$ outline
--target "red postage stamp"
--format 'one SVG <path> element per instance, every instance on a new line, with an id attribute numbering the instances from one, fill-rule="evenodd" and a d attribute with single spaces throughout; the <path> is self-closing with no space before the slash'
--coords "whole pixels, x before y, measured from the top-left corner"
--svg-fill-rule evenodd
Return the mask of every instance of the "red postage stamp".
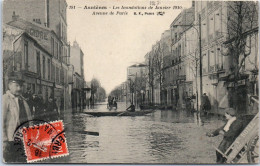
<path id="1" fill-rule="evenodd" d="M 37 125 L 32 126 L 25 128 L 22 129 L 23 135 L 23 141 L 24 145 L 25 153 L 27 157 L 27 162 L 33 162 L 50 158 L 60 157 L 61 156 L 65 156 L 69 154 L 65 137 L 64 129 L 62 121 L 56 121 L 54 122 Z"/>

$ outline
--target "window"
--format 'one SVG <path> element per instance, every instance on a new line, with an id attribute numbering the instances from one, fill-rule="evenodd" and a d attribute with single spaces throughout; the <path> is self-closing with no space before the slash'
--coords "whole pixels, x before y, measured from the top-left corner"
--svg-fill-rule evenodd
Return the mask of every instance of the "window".
<path id="1" fill-rule="evenodd" d="M 40 62 L 40 51 L 36 51 L 36 56 L 37 58 L 36 59 L 37 63 L 36 61 L 37 67 L 37 72 L 39 75 L 41 71 L 40 70 L 41 67 Z"/>
<path id="2" fill-rule="evenodd" d="M 221 52 L 221 48 L 217 48 L 216 52 L 217 54 L 217 59 L 216 57 L 217 61 L 217 65 L 218 63 L 217 68 L 218 70 L 222 70 L 223 68 L 223 56 Z"/>
<path id="3" fill-rule="evenodd" d="M 209 64 L 208 59 L 208 55 L 205 53 L 204 52 L 202 59 L 202 70 L 203 74 L 207 73 L 208 71 L 208 62 Z"/>
<path id="4" fill-rule="evenodd" d="M 216 36 L 218 36 L 221 31 L 221 27 L 222 23 L 221 18 L 221 10 L 217 10 L 215 14 L 215 20 L 214 18 L 215 24 L 215 30 L 217 34 Z"/>
<path id="5" fill-rule="evenodd" d="M 58 55 L 59 52 L 58 47 L 58 43 L 56 41 L 55 48 L 55 57 L 58 58 L 59 58 Z"/>
<path id="6" fill-rule="evenodd" d="M 63 66 L 60 71 L 60 81 L 63 85 L 64 83 L 64 71 Z"/>
<path id="7" fill-rule="evenodd" d="M 56 83 L 60 83 L 60 70 L 56 65 Z"/>
<path id="8" fill-rule="evenodd" d="M 216 71 L 215 70 L 215 63 L 216 65 L 215 58 L 216 60 L 215 55 L 215 54 L 214 50 L 210 50 L 212 51 L 209 51 L 209 63 L 210 67 L 209 65 L 210 72 Z"/>
<path id="9" fill-rule="evenodd" d="M 51 37 L 51 53 L 54 57 L 54 39 L 55 38 Z"/>
<path id="10" fill-rule="evenodd" d="M 50 80 L 51 74 L 51 61 L 52 60 L 48 59 L 48 80 Z"/>
<path id="11" fill-rule="evenodd" d="M 61 32 L 61 37 L 63 40 L 63 25 L 62 21 L 60 26 Z"/>
<path id="12" fill-rule="evenodd" d="M 62 48 L 60 44 L 59 47 L 59 56 L 58 54 L 59 58 L 57 59 L 62 60 Z"/>
<path id="13" fill-rule="evenodd" d="M 24 41 L 24 60 L 25 68 L 27 71 L 29 66 L 28 65 L 28 42 L 26 41 Z"/>
<path id="14" fill-rule="evenodd" d="M 43 74 L 42 72 L 43 76 L 43 79 L 45 79 L 46 67 L 45 61 L 45 57 L 43 55 L 43 62 L 42 60 L 43 70 Z"/>
<path id="15" fill-rule="evenodd" d="M 209 38 L 213 37 L 211 35 L 213 34 L 215 25 L 214 24 L 214 15 L 210 17 L 209 20 L 209 26 L 208 24 L 209 32 L 209 36 L 210 34 Z"/>
<path id="16" fill-rule="evenodd" d="M 64 52 L 65 50 L 64 55 L 64 62 L 68 64 L 68 58 L 67 53 L 67 49 L 65 47 Z"/>
<path id="17" fill-rule="evenodd" d="M 47 0 L 47 6 L 46 4 L 47 8 L 46 6 L 47 10 L 47 27 L 49 27 L 49 14 L 50 16 L 49 12 L 50 14 L 49 8 L 50 4 L 49 0 Z"/>
<path id="18" fill-rule="evenodd" d="M 51 63 L 51 72 L 52 70 L 51 75 L 51 81 L 55 81 L 55 75 L 56 71 L 55 73 L 55 67 L 53 63 Z"/>

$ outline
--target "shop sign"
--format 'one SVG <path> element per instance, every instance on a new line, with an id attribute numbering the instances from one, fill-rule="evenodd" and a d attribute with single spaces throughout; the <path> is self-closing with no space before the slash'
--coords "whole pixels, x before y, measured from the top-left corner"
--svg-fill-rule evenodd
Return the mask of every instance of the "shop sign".
<path id="1" fill-rule="evenodd" d="M 47 32 L 43 32 L 43 31 L 31 28 L 27 30 L 29 34 L 30 35 L 37 38 L 44 40 L 48 40 L 48 33 Z"/>

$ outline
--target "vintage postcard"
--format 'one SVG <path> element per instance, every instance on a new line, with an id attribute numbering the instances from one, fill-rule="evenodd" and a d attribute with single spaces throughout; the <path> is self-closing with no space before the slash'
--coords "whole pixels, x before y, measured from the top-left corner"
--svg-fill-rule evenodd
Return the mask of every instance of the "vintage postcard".
<path id="1" fill-rule="evenodd" d="M 3 0 L 2 5 L 2 91 L 2 143 L 3 163 L 82 163 L 115 164 L 251 164 L 259 163 L 259 47 L 259 17 L 259 1 L 213 1 L 144 0 Z"/>

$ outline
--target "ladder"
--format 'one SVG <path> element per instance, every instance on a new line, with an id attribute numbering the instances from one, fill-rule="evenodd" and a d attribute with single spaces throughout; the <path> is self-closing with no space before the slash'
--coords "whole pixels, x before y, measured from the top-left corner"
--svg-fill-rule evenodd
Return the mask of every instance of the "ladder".
<path id="1" fill-rule="evenodd" d="M 218 152 L 222 154 L 222 156 L 226 158 L 226 163 L 246 163 L 247 161 L 247 153 L 249 148 L 248 145 L 252 139 L 258 138 L 259 126 L 259 111 L 255 116 L 249 123 L 246 127 L 236 139 L 228 149 L 224 153 L 219 150 L 218 148 L 215 148 Z"/>

